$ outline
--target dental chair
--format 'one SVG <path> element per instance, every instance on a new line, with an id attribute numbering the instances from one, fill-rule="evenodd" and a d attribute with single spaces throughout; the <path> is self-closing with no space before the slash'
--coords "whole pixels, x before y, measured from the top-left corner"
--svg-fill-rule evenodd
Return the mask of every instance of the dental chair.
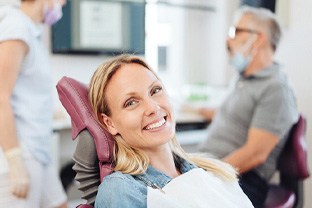
<path id="1" fill-rule="evenodd" d="M 83 192 L 81 198 L 87 200 L 87 203 L 82 205 L 77 206 L 77 208 L 92 208 L 94 204 L 98 186 L 105 177 L 112 172 L 112 158 L 114 141 L 111 134 L 106 131 L 98 122 L 91 108 L 88 98 L 88 87 L 84 84 L 68 77 L 63 77 L 57 84 L 56 88 L 58 92 L 59 98 L 62 104 L 71 118 L 72 132 L 72 140 L 78 139 L 76 149 L 73 155 L 74 164 L 73 168 L 77 173 L 75 178 L 79 183 L 78 189 Z"/>
<path id="2" fill-rule="evenodd" d="M 298 121 L 292 128 L 289 134 L 289 136 L 284 148 L 281 153 L 278 163 L 279 180 L 279 184 L 270 184 L 269 192 L 265 202 L 265 208 L 303 208 L 303 197 L 304 193 L 303 188 L 303 181 L 309 177 L 309 172 L 307 158 L 307 147 L 305 138 L 306 128 L 306 120 L 302 114 L 300 114 Z"/>
<path id="3" fill-rule="evenodd" d="M 73 155 L 74 164 L 73 168 L 77 173 L 75 178 L 80 184 L 78 189 L 82 191 L 82 199 L 86 199 L 87 203 L 79 206 L 76 208 L 92 208 L 96 197 L 98 186 L 105 177 L 112 172 L 112 158 L 114 142 L 112 135 L 107 132 L 98 122 L 91 108 L 88 98 L 88 87 L 84 84 L 68 77 L 63 77 L 56 85 L 60 100 L 70 116 L 72 125 L 72 138 L 78 140 L 76 149 Z M 288 139 L 282 152 L 278 164 L 278 171 L 280 175 L 280 179 L 279 184 L 271 184 L 269 192 L 265 204 L 265 208 L 289 208 L 294 207 L 299 208 L 303 207 L 303 180 L 309 177 L 309 173 L 307 161 L 307 149 L 305 138 L 306 120 L 301 114 L 298 121 L 291 129 Z"/>

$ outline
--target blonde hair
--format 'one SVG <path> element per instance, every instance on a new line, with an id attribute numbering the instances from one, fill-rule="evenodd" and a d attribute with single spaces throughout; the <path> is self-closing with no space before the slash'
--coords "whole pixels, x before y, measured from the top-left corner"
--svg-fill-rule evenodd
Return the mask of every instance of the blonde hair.
<path id="1" fill-rule="evenodd" d="M 100 65 L 93 75 L 89 87 L 89 97 L 91 104 L 99 123 L 105 128 L 107 128 L 103 122 L 101 114 L 103 113 L 110 117 L 111 111 L 107 103 L 107 99 L 105 94 L 106 88 L 111 79 L 118 69 L 127 64 L 135 63 L 143 66 L 149 70 L 159 79 L 155 72 L 154 72 L 144 60 L 139 57 L 127 54 L 124 54 L 116 57 Z M 149 164 L 149 158 L 142 150 L 132 147 L 126 143 L 120 135 L 115 135 L 114 137 L 116 142 L 114 149 L 113 162 L 115 166 L 113 171 L 119 171 L 123 173 L 135 175 L 143 173 L 146 171 Z M 202 157 L 198 155 L 192 155 L 186 154 L 182 148 L 178 143 L 175 137 L 168 142 L 173 153 L 174 154 L 208 171 L 212 172 L 218 176 L 226 180 L 237 180 L 237 172 L 229 165 L 220 161 L 215 160 Z"/>

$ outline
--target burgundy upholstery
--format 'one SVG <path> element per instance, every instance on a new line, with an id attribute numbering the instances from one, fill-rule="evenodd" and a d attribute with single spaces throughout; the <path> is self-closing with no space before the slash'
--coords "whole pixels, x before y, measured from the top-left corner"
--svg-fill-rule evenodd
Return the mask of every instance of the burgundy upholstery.
<path id="1" fill-rule="evenodd" d="M 278 170 L 280 174 L 280 184 L 276 185 L 274 184 L 270 185 L 270 189 L 265 203 L 265 208 L 282 208 L 303 207 L 303 180 L 309 177 L 309 172 L 307 158 L 307 147 L 305 138 L 306 128 L 306 120 L 302 114 L 300 114 L 298 121 L 292 128 L 289 134 L 289 136 L 284 148 L 279 159 L 278 166 Z"/>
<path id="2" fill-rule="evenodd" d="M 279 165 L 279 170 L 285 174 L 298 179 L 304 179 L 309 177 L 309 172 L 307 158 L 307 146 L 305 138 L 306 126 L 306 121 L 304 117 L 300 115 L 298 122 L 294 125 L 290 133 L 290 138 L 284 149 L 280 158 Z"/>
<path id="3" fill-rule="evenodd" d="M 100 170 L 101 182 L 105 176 L 111 173 L 111 160 L 113 149 L 114 140 L 111 135 L 104 129 L 101 126 L 97 121 L 95 116 L 91 108 L 88 98 L 88 88 L 86 85 L 71 78 L 64 76 L 58 83 L 56 87 L 59 95 L 59 99 L 67 111 L 70 116 L 72 125 L 72 137 L 74 140 L 82 130 L 87 129 L 90 133 L 94 139 L 97 151 L 98 158 L 100 163 Z"/>
<path id="4" fill-rule="evenodd" d="M 271 185 L 269 191 L 266 201 L 265 207 L 268 208 L 291 208 L 294 206 L 296 197 L 295 196 L 294 192 L 287 188 L 277 185 Z"/>
<path id="5" fill-rule="evenodd" d="M 77 208 L 93 208 L 93 206 L 88 204 L 82 204 L 76 207 Z"/>

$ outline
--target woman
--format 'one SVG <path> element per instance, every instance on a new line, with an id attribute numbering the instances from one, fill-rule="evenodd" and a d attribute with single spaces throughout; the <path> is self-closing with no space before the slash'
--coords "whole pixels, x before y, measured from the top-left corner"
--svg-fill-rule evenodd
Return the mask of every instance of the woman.
<path id="1" fill-rule="evenodd" d="M 138 208 L 151 207 L 252 207 L 250 202 L 237 183 L 236 172 L 227 164 L 213 160 L 186 154 L 179 145 L 175 137 L 175 120 L 168 96 L 162 83 L 157 76 L 143 60 L 137 57 L 129 55 L 122 55 L 101 65 L 94 74 L 90 83 L 89 99 L 99 122 L 113 135 L 116 141 L 113 159 L 114 165 L 114 172 L 105 178 L 99 188 L 94 207 L 134 207 Z"/>
<path id="2" fill-rule="evenodd" d="M 51 207 L 67 207 L 66 202 L 66 196 L 55 170 L 53 168 L 49 154 L 50 144 L 49 140 L 52 135 L 52 115 L 53 111 L 52 100 L 53 98 L 51 72 L 48 61 L 48 54 L 41 41 L 42 23 L 49 25 L 54 23 L 62 17 L 62 6 L 66 0 L 24 0 L 20 2 L 9 0 L 7 4 L 2 3 L 0 9 L 0 131 L 0 207 L 30 207 L 34 208 Z"/>

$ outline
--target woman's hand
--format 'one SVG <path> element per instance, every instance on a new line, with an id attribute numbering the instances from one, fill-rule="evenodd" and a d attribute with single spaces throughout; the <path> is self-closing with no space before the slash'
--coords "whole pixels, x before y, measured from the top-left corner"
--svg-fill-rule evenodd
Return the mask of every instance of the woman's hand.
<path id="1" fill-rule="evenodd" d="M 21 151 L 19 147 L 18 147 L 7 150 L 5 153 L 5 157 L 6 156 L 9 168 L 10 188 L 12 194 L 19 198 L 26 198 L 29 191 L 29 182 L 30 182 L 27 170 L 21 158 Z"/>

